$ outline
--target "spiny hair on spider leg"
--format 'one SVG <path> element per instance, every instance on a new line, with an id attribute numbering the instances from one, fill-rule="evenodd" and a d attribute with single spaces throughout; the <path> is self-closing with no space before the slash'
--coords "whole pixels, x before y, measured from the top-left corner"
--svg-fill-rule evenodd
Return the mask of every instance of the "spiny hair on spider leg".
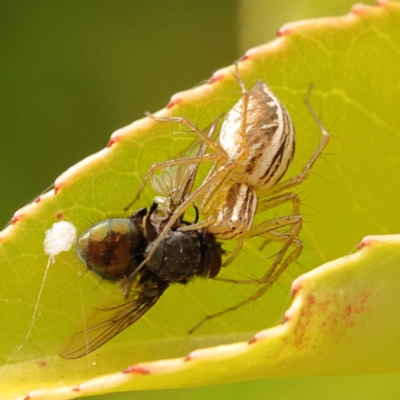
<path id="1" fill-rule="evenodd" d="M 300 262 L 297 258 L 294 262 L 294 264 L 298 265 L 301 269 L 305 271 L 306 269 L 302 263 L 300 263 Z"/>
<path id="2" fill-rule="evenodd" d="M 303 198 L 299 198 L 300 203 L 301 207 L 306 207 L 311 209 L 319 213 L 321 213 L 321 210 L 315 207 L 310 205 L 305 202 L 307 200 L 316 194 L 318 192 L 312 192 L 307 196 Z M 298 195 L 306 192 L 304 191 L 297 193 Z M 302 216 L 308 214 L 301 213 Z"/>
<path id="3" fill-rule="evenodd" d="M 326 160 L 325 156 L 337 156 L 337 153 L 327 152 L 323 151 L 325 152 L 321 153 L 321 157 L 324 161 L 328 162 L 330 161 Z"/>
<path id="4" fill-rule="evenodd" d="M 331 181 L 326 178 L 322 175 L 317 173 L 312 170 L 311 169 L 311 174 L 312 174 L 329 183 L 333 185 L 333 186 L 335 185 L 334 182 Z"/>
<path id="5" fill-rule="evenodd" d="M 269 256 L 262 259 L 261 261 L 265 261 L 269 260 L 273 258 L 275 258 L 282 252 L 280 251 L 277 252 Z"/>

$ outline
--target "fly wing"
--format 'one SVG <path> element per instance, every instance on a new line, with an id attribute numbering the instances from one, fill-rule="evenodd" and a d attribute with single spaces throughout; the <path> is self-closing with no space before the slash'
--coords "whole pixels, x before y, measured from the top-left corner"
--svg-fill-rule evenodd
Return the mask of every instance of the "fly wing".
<path id="1" fill-rule="evenodd" d="M 200 163 L 194 163 L 189 165 L 189 167 L 178 170 L 176 175 L 179 180 L 181 190 L 177 194 L 177 202 L 174 204 L 180 204 L 192 190 L 193 186 Z M 216 127 L 220 119 L 219 115 L 205 130 L 208 136 L 208 137 L 212 138 L 214 135 Z M 197 145 L 197 148 L 194 152 L 194 156 L 199 156 L 204 155 L 207 149 L 207 144 L 203 142 Z"/>
<path id="2" fill-rule="evenodd" d="M 172 205 L 176 206 L 180 204 L 192 190 L 196 176 L 200 163 L 196 162 L 169 167 L 164 170 L 159 174 L 153 176 L 152 182 L 152 186 L 154 190 L 166 197 L 169 197 Z M 204 155 L 207 149 L 207 144 L 197 137 L 189 147 L 175 157 L 176 160 L 181 160 Z M 217 126 L 221 116 L 219 116 L 204 130 L 211 139 L 213 137 Z"/>
<path id="3" fill-rule="evenodd" d="M 66 359 L 74 359 L 82 357 L 95 350 L 114 337 L 131 325 L 144 315 L 154 305 L 169 286 L 168 282 L 163 281 L 153 275 L 137 288 L 132 293 L 124 303 L 112 307 L 104 308 L 96 308 L 92 316 L 85 322 L 84 329 L 73 334 L 62 347 L 60 351 L 60 356 Z"/>

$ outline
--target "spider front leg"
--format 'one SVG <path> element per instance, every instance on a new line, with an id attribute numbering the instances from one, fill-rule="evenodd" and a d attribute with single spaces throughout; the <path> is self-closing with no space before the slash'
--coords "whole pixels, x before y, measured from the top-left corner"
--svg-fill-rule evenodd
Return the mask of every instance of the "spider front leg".
<path id="1" fill-rule="evenodd" d="M 194 164 L 195 163 L 214 162 L 219 160 L 224 157 L 219 154 L 213 153 L 211 154 L 206 154 L 199 156 L 180 159 L 171 160 L 154 164 L 151 167 L 146 174 L 141 183 L 135 197 L 124 209 L 125 213 L 136 201 L 138 201 L 148 181 L 153 175 L 156 171 L 165 169 L 169 167 L 177 166 Z"/>
<path id="2" fill-rule="evenodd" d="M 289 265 L 293 261 L 290 256 L 281 264 L 282 260 L 288 249 L 297 236 L 301 229 L 302 220 L 300 219 L 293 227 L 287 240 L 274 262 L 273 266 L 271 267 L 266 275 L 268 278 L 263 284 L 261 288 L 256 291 L 252 296 L 220 312 L 207 316 L 196 325 L 188 333 L 192 334 L 206 322 L 238 309 L 258 299 L 271 288 L 271 287 L 279 278 Z"/>
<path id="3" fill-rule="evenodd" d="M 194 132 L 204 143 L 206 143 L 209 148 L 216 153 L 225 153 L 224 149 L 216 142 L 211 138 L 210 138 L 208 134 L 200 129 L 195 124 L 185 117 L 182 116 L 178 117 L 158 117 L 150 113 L 146 113 L 146 117 L 147 116 L 157 122 L 174 122 L 179 123 L 185 126 L 190 129 L 190 131 Z M 219 117 L 216 121 L 218 122 Z"/>
<path id="4" fill-rule="evenodd" d="M 173 213 L 164 226 L 162 230 L 152 244 L 152 248 L 139 266 L 127 277 L 121 280 L 120 287 L 122 293 L 125 298 L 128 298 L 135 276 L 142 270 L 153 255 L 155 251 L 177 220 L 185 213 L 186 209 L 196 201 L 199 197 L 204 196 L 205 192 L 215 185 L 221 178 L 221 176 L 225 177 L 234 166 L 234 162 L 229 161 L 222 166 L 219 170 L 205 180 L 202 185 L 193 192 L 186 198 L 183 201 L 180 205 L 173 210 Z"/>
<path id="5" fill-rule="evenodd" d="M 147 182 L 153 175 L 155 171 L 169 168 L 169 167 L 186 165 L 203 163 L 204 162 L 214 162 L 226 158 L 223 153 L 204 154 L 208 145 L 212 142 L 213 146 L 215 143 L 212 137 L 214 133 L 221 116 L 219 116 L 206 128 L 205 132 L 202 131 L 189 121 L 182 117 L 171 117 L 169 118 L 157 117 L 151 114 L 147 113 L 149 117 L 159 122 L 179 122 L 183 120 L 189 125 L 192 130 L 196 132 L 199 137 L 203 141 L 203 145 L 198 146 L 196 153 L 194 155 L 190 156 L 153 164 L 142 181 L 135 197 L 124 209 L 125 212 L 139 199 L 144 188 Z M 196 172 L 194 174 L 195 177 Z"/>
<path id="6" fill-rule="evenodd" d="M 146 258 L 142 263 L 144 265 L 150 258 L 153 254 L 156 248 L 161 242 L 167 233 L 172 227 L 178 218 L 185 213 L 186 209 L 192 204 L 200 197 L 204 196 L 204 194 L 218 183 L 221 179 L 225 179 L 226 175 L 230 172 L 235 165 L 233 161 L 229 161 L 220 168 L 220 169 L 210 176 L 193 192 L 176 208 L 160 234 L 154 242 L 152 250 L 148 254 Z M 196 224 L 193 224 L 190 226 L 191 230 L 196 229 Z M 199 222 L 200 226 L 204 226 L 202 222 Z"/>

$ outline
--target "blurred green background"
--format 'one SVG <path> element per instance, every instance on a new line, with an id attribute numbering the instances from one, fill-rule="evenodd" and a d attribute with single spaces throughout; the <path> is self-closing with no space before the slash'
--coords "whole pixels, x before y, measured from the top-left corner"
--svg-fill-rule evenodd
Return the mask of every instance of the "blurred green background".
<path id="1" fill-rule="evenodd" d="M 236 1 L 228 0 L 192 2 L 152 0 L 145 2 L 126 0 L 112 1 L 108 0 L 28 1 L 2 0 L 0 18 L 0 105 L 2 120 L 2 132 L 0 136 L 0 186 L 2 190 L 0 225 L 4 226 L 16 210 L 30 201 L 47 188 L 67 168 L 88 155 L 104 147 L 113 131 L 143 116 L 144 110 L 155 111 L 165 106 L 172 94 L 191 87 L 208 78 L 214 70 L 232 63 L 251 47 L 272 39 L 283 23 L 304 18 L 344 14 L 348 12 L 352 4 L 350 0 L 305 0 L 295 1 L 250 0 Z M 301 399 L 398 399 L 400 395 L 399 375 L 389 376 L 269 380 L 203 388 L 160 392 L 130 393 L 108 395 L 100 398 L 124 400 L 133 398 L 143 400 L 192 398 L 240 399 L 244 398 Z"/>

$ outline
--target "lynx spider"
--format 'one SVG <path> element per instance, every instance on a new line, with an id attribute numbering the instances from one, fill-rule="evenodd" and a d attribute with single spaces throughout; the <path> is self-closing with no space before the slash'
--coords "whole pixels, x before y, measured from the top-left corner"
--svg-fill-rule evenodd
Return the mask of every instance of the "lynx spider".
<path id="1" fill-rule="evenodd" d="M 223 265 L 228 264 L 237 256 L 245 239 L 257 236 L 283 244 L 271 267 L 260 279 L 238 280 L 215 278 L 220 281 L 236 283 L 263 284 L 252 296 L 225 310 L 205 317 L 201 322 L 191 329 L 191 334 L 205 322 L 250 303 L 264 294 L 279 277 L 286 268 L 300 256 L 303 246 L 298 237 L 303 221 L 299 211 L 300 201 L 297 195 L 289 190 L 299 185 L 308 177 L 315 162 L 329 142 L 330 136 L 309 101 L 310 89 L 305 99 L 305 103 L 321 132 L 322 136 L 318 147 L 300 174 L 280 182 L 294 157 L 295 141 L 293 124 L 286 109 L 264 82 L 259 79 L 249 92 L 240 77 L 237 65 L 235 76 L 241 89 L 242 97 L 227 114 L 221 126 L 218 142 L 214 140 L 185 117 L 158 117 L 151 114 L 146 114 L 157 122 L 176 122 L 188 127 L 209 147 L 212 153 L 154 164 L 144 178 L 134 199 L 125 210 L 138 200 L 149 178 L 157 171 L 173 166 L 209 162 L 214 162 L 213 167 L 202 184 L 179 204 L 175 205 L 173 214 L 158 237 L 155 248 L 175 222 L 195 200 L 200 200 L 200 212 L 207 218 L 199 223 L 179 229 L 188 230 L 204 227 L 218 239 L 237 239 L 237 245 L 231 256 Z M 253 226 L 254 215 L 276 207 L 291 201 L 293 211 L 292 215 L 272 219 Z M 129 276 L 122 286 L 124 295 L 129 289 Z M 290 246 L 295 249 L 282 261 Z M 278 230 L 287 227 L 292 227 L 289 231 L 284 233 Z"/>

